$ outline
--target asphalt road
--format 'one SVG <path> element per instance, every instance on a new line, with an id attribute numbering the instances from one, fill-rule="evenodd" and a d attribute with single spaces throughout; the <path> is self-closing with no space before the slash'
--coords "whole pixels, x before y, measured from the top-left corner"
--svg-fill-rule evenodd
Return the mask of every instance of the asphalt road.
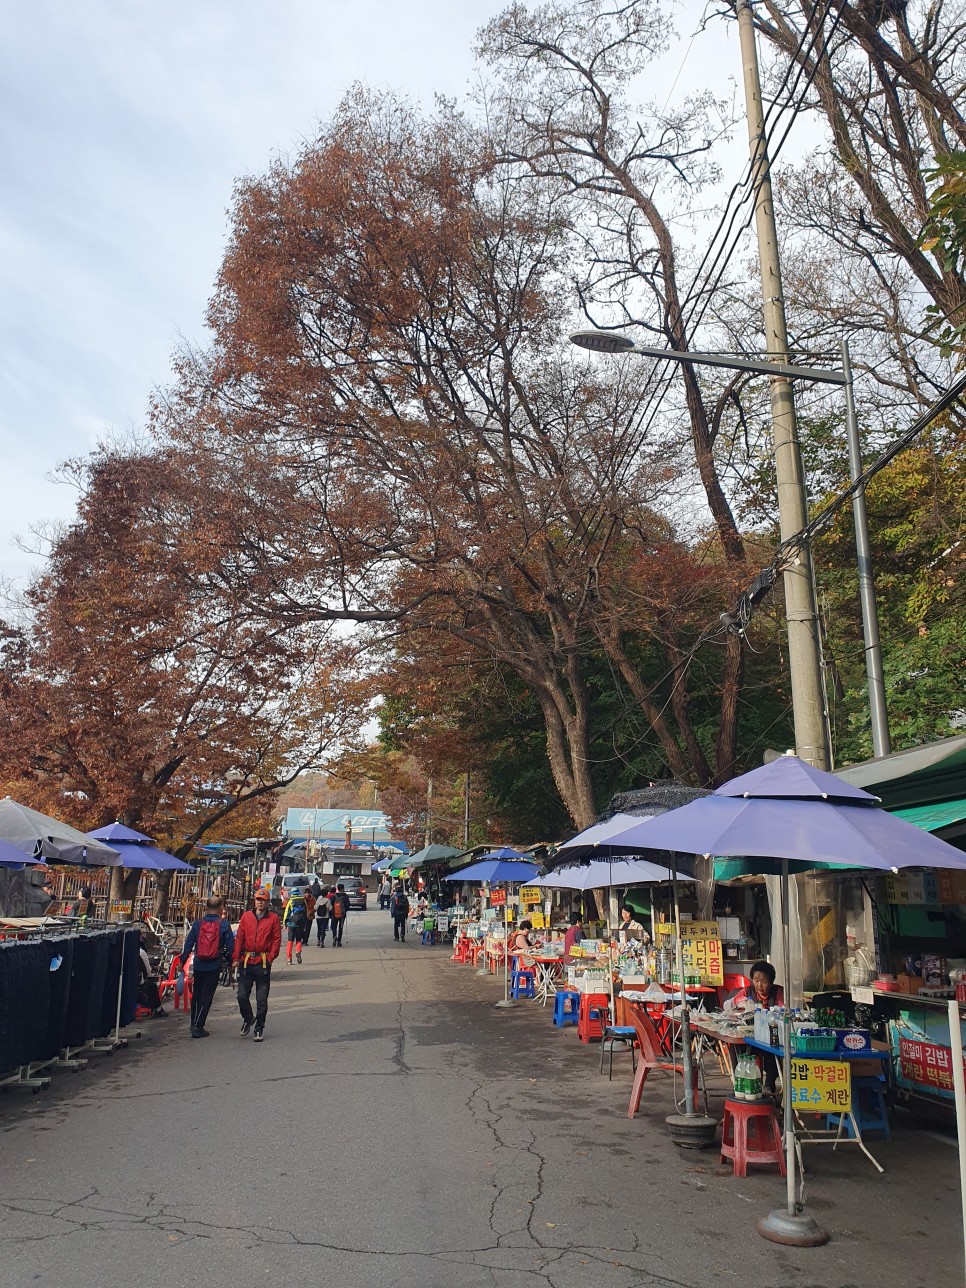
<path id="1" fill-rule="evenodd" d="M 597 1049 L 550 1025 L 551 1011 L 523 1001 L 512 1011 L 494 1010 L 496 983 L 450 963 L 445 949 L 393 944 L 388 915 L 375 910 L 350 915 L 343 949 L 308 947 L 302 967 L 276 966 L 265 1043 L 242 1039 L 232 992 L 219 989 L 206 1041 L 191 1041 L 182 1019 L 148 1022 L 144 1039 L 76 1074 L 58 1073 L 48 1092 L 0 1096 L 0 1286 L 70 1288 L 137 1285 L 141 1288 L 238 1288 L 259 1284 L 340 1288 L 630 1288 L 634 1286 L 797 1288 L 929 1288 L 963 1282 L 955 1150 L 935 1135 L 900 1129 L 894 1144 L 873 1146 L 889 1171 L 880 1178 L 855 1148 L 808 1155 L 810 1209 L 834 1234 L 825 1249 L 790 1250 L 765 1242 L 754 1233 L 754 1220 L 783 1202 L 784 1182 L 770 1169 L 738 1181 L 712 1154 L 676 1150 L 662 1124 L 671 1107 L 670 1082 L 651 1080 L 639 1118 L 628 1122 L 629 1057 L 617 1055 L 613 1083 L 597 1075 Z"/>

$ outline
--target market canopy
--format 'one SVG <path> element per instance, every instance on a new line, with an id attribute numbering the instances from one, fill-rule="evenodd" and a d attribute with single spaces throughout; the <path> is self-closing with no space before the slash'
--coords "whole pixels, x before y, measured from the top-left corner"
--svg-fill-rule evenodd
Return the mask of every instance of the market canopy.
<path id="1" fill-rule="evenodd" d="M 760 874 L 807 870 L 821 864 L 886 871 L 911 866 L 966 868 L 966 854 L 881 808 L 876 798 L 840 778 L 824 772 L 788 754 L 735 779 L 709 795 L 654 819 L 640 820 L 611 839 L 613 845 L 627 844 L 641 850 L 675 850 L 682 853 L 748 859 L 747 871 Z"/>
<path id="2" fill-rule="evenodd" d="M 530 884 L 542 888 L 552 888 L 584 891 L 624 886 L 655 884 L 670 881 L 673 875 L 668 868 L 641 858 L 634 859 L 596 860 L 588 864 L 561 867 L 534 879 Z M 678 880 L 694 881 L 692 876 L 678 873 Z"/>
<path id="3" fill-rule="evenodd" d="M 485 857 L 470 866 L 443 878 L 448 881 L 461 881 L 504 884 L 522 884 L 531 882 L 539 870 L 536 865 L 522 860 L 522 856 L 512 859 Z"/>
<path id="4" fill-rule="evenodd" d="M 120 856 L 115 849 L 97 840 L 93 840 L 78 829 L 6 797 L 0 801 L 0 838 L 30 858 L 92 867 L 121 866 Z"/>
<path id="5" fill-rule="evenodd" d="M 192 865 L 154 846 L 152 838 L 120 823 L 116 822 L 86 834 L 91 839 L 108 843 L 120 854 L 123 866 L 132 869 L 140 869 L 157 871 L 168 870 L 195 871 Z"/>
<path id="6" fill-rule="evenodd" d="M 447 862 L 464 852 L 453 847 L 434 843 L 407 857 L 405 866 L 412 869 L 431 864 Z M 376 870 L 377 865 L 373 864 L 371 869 Z M 399 862 L 390 858 L 389 862 Z"/>

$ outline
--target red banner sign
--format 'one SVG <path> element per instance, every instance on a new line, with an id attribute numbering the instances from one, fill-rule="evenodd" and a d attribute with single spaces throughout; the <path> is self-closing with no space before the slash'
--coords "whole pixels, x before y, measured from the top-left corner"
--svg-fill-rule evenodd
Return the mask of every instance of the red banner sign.
<path id="1" fill-rule="evenodd" d="M 900 1065 L 903 1075 L 912 1082 L 945 1090 L 953 1090 L 950 1048 L 926 1042 L 900 1038 Z"/>
<path id="2" fill-rule="evenodd" d="M 503 889 L 492 890 L 490 894 L 490 902 L 491 906 L 502 906 L 506 904 L 506 891 Z"/>

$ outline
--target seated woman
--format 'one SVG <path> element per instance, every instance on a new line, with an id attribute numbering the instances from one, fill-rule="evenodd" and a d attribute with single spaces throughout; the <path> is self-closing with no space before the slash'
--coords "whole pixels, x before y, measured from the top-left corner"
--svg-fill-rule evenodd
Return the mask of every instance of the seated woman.
<path id="1" fill-rule="evenodd" d="M 726 1006 L 745 1008 L 756 1006 L 768 1007 L 784 1005 L 784 992 L 782 987 L 775 984 L 776 971 L 773 965 L 763 960 L 753 962 L 750 973 L 752 983 L 737 993 L 727 1002 Z M 774 1093 L 777 1085 L 778 1067 L 776 1056 L 766 1052 L 756 1056 L 761 1062 L 764 1090 L 769 1093 Z"/>
<path id="2" fill-rule="evenodd" d="M 727 1005 L 734 1007 L 755 1006 L 771 1007 L 784 1005 L 784 992 L 782 987 L 775 984 L 776 972 L 775 967 L 767 961 L 759 960 L 753 963 L 750 973 L 751 984 L 740 990 L 729 999 Z"/>
<path id="3" fill-rule="evenodd" d="M 520 957 L 531 952 L 534 945 L 534 939 L 531 933 L 532 929 L 532 924 L 527 918 L 520 922 L 518 927 L 511 937 L 510 944 L 510 955 Z"/>

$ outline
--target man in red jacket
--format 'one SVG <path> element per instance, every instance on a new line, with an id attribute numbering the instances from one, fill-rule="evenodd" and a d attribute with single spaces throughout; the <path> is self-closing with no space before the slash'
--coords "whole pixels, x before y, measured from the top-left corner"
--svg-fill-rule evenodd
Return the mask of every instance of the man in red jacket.
<path id="1" fill-rule="evenodd" d="M 270 985 L 271 964 L 279 955 L 281 942 L 281 924 L 277 915 L 271 911 L 268 889 L 261 889 L 256 892 L 254 911 L 247 911 L 242 915 L 234 943 L 233 961 L 238 967 L 238 1005 L 243 1022 L 240 1034 L 245 1037 L 254 1027 L 254 1041 L 263 1041 Z M 253 986 L 256 994 L 256 1009 L 253 1014 L 250 998 Z"/>

